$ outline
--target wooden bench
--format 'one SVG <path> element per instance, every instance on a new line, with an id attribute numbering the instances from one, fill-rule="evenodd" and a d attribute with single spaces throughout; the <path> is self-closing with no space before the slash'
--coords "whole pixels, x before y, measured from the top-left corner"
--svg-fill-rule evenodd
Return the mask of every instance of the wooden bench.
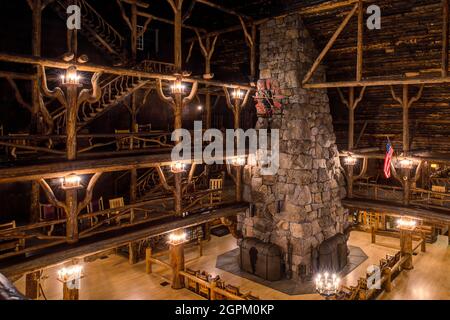
<path id="1" fill-rule="evenodd" d="M 4 251 L 13 250 L 18 251 L 25 246 L 25 239 L 9 238 L 5 238 L 7 239 L 0 240 L 0 251 Z M 0 231 L 2 231 L 11 230 L 16 228 L 16 223 L 15 221 L 11 221 L 11 222 L 3 224 L 0 225 Z"/>

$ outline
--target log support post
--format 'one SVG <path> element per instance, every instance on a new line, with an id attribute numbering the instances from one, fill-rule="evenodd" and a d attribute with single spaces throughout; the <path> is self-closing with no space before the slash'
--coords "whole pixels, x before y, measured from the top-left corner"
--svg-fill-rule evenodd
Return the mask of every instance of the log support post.
<path id="1" fill-rule="evenodd" d="M 374 244 L 376 243 L 376 230 L 375 226 L 372 225 L 371 228 L 371 243 Z"/>
<path id="2" fill-rule="evenodd" d="M 25 296 L 31 299 L 36 300 L 39 298 L 40 287 L 40 283 L 41 275 L 42 271 L 37 271 L 26 274 L 25 278 Z"/>
<path id="3" fill-rule="evenodd" d="M 424 231 L 421 231 L 421 252 L 426 252 L 426 235 Z"/>
<path id="4" fill-rule="evenodd" d="M 443 21 L 442 36 L 442 77 L 447 77 L 448 75 L 449 59 L 448 60 L 449 40 L 449 0 L 442 0 Z"/>
<path id="5" fill-rule="evenodd" d="M 403 119 L 402 123 L 403 123 L 402 143 L 403 145 L 403 156 L 408 157 L 410 153 L 410 146 L 411 142 L 410 139 L 409 116 L 409 110 L 413 104 L 421 98 L 423 93 L 424 85 L 421 86 L 418 92 L 415 97 L 409 98 L 409 88 L 408 84 L 404 84 L 402 88 L 402 98 L 398 97 L 395 92 L 393 87 L 391 85 L 391 92 L 393 99 L 397 101 L 402 107 Z M 397 179 L 402 183 L 403 187 L 403 203 L 406 207 L 410 202 L 410 192 L 412 179 L 411 178 L 411 168 L 403 168 L 402 177 Z M 416 182 L 418 178 L 416 175 Z"/>
<path id="6" fill-rule="evenodd" d="M 350 86 L 349 90 L 348 99 L 345 98 L 343 92 L 338 87 L 338 92 L 341 100 L 344 105 L 346 105 L 349 113 L 348 134 L 348 151 L 350 156 L 354 148 L 354 142 L 355 120 L 355 111 L 357 107 L 362 100 L 366 89 L 366 87 L 363 87 L 360 92 L 358 98 L 355 97 L 355 88 Z M 353 198 L 353 188 L 354 182 L 362 177 L 366 173 L 367 165 L 367 160 L 365 157 L 362 169 L 359 175 L 354 176 L 354 171 L 355 163 L 349 161 L 347 164 L 347 198 Z"/>
<path id="7" fill-rule="evenodd" d="M 131 265 L 136 264 L 139 260 L 139 253 L 138 249 L 139 247 L 138 242 L 131 242 L 128 244 L 129 250 L 129 264 Z"/>
<path id="8" fill-rule="evenodd" d="M 413 255 L 413 230 L 410 228 L 400 228 L 400 240 L 401 252 L 402 258 L 405 258 L 404 262 L 402 263 L 401 267 L 406 270 L 410 270 L 413 269 L 413 263 L 412 259 Z"/>
<path id="9" fill-rule="evenodd" d="M 91 202 L 93 193 L 94 186 L 95 186 L 102 173 L 97 173 L 92 176 L 86 189 L 86 193 L 84 199 L 80 202 L 78 202 L 78 188 L 69 188 L 65 190 L 66 196 L 65 202 L 59 201 L 56 197 L 52 189 L 44 179 L 40 179 L 39 182 L 40 186 L 42 187 L 49 202 L 56 207 L 62 208 L 66 215 L 66 241 L 69 243 L 73 243 L 77 242 L 79 238 L 78 229 L 78 216 L 83 209 Z"/>
<path id="10" fill-rule="evenodd" d="M 177 244 L 170 244 L 169 248 L 169 252 L 170 264 L 172 268 L 172 289 L 180 289 L 184 288 L 184 276 L 180 275 L 180 271 L 184 271 L 185 267 L 184 247 L 184 243 Z"/>
<path id="11" fill-rule="evenodd" d="M 147 274 L 151 274 L 152 272 L 152 264 L 151 260 L 152 256 L 152 249 L 151 247 L 147 247 L 146 250 L 146 272 Z"/>

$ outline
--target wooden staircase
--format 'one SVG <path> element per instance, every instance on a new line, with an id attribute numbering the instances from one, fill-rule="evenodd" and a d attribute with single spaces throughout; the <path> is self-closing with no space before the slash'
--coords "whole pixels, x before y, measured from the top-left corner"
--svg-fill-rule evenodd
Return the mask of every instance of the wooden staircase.
<path id="1" fill-rule="evenodd" d="M 112 56 L 114 65 L 126 65 L 128 62 L 128 55 L 125 46 L 126 42 L 123 36 L 100 15 L 86 0 L 78 0 L 78 4 L 81 9 L 81 22 L 82 28 L 78 31 L 85 37 L 95 46 L 108 56 Z M 57 0 L 53 7 L 56 12 L 64 21 L 67 19 L 67 15 L 66 11 L 68 6 L 72 3 L 70 0 Z"/>

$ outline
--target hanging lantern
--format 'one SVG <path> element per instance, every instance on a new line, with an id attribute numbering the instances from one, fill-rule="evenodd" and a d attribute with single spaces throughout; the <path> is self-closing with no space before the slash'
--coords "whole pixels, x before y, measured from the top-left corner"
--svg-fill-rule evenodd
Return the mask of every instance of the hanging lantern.
<path id="1" fill-rule="evenodd" d="M 66 74 L 61 76 L 62 84 L 65 85 L 73 85 L 80 86 L 80 83 L 81 77 L 78 75 L 77 70 L 75 66 L 72 66 L 67 69 Z"/>
<path id="2" fill-rule="evenodd" d="M 71 174 L 67 176 L 60 179 L 61 184 L 61 188 L 65 190 L 72 189 L 82 188 L 81 181 L 81 177 L 75 174 Z"/>

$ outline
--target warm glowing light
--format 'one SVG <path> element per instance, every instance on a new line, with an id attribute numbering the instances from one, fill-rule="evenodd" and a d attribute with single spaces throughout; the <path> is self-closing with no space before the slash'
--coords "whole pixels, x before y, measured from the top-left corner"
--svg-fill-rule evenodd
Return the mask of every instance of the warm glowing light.
<path id="1" fill-rule="evenodd" d="M 172 233 L 169 235 L 169 239 L 168 243 L 172 245 L 182 244 L 182 243 L 186 242 L 187 236 L 185 232 L 180 232 L 182 233 Z"/>
<path id="2" fill-rule="evenodd" d="M 203 109 L 203 107 L 204 106 L 201 105 L 197 106 L 197 110 L 200 111 L 204 110 Z"/>
<path id="3" fill-rule="evenodd" d="M 79 265 L 73 265 L 73 266 L 61 268 L 58 272 L 58 279 L 62 282 L 68 282 L 76 280 L 78 280 L 83 277 L 83 266 Z"/>
<path id="4" fill-rule="evenodd" d="M 351 156 L 346 157 L 344 160 L 344 161 L 346 165 L 355 165 L 357 162 L 357 158 L 354 157 L 350 155 Z"/>
<path id="5" fill-rule="evenodd" d="M 435 163 L 432 163 L 431 166 L 432 169 L 438 169 L 439 167 L 439 165 Z"/>
<path id="6" fill-rule="evenodd" d="M 318 275 L 315 280 L 316 289 L 319 294 L 326 297 L 330 297 L 335 295 L 339 292 L 340 286 L 340 278 L 335 274 L 330 275 L 327 271 L 323 275 L 319 274 Z"/>
<path id="7" fill-rule="evenodd" d="M 79 85 L 80 83 L 81 78 L 77 73 L 77 71 L 75 67 L 71 67 L 66 71 L 66 75 L 63 75 L 61 76 L 62 84 L 67 85 Z"/>
<path id="8" fill-rule="evenodd" d="M 233 94 L 232 92 L 232 97 L 235 99 L 239 100 L 243 98 L 243 91 L 242 91 L 239 89 L 234 89 Z"/>
<path id="9" fill-rule="evenodd" d="M 415 228 L 417 223 L 415 220 L 411 219 L 403 218 L 401 218 L 397 220 L 397 226 L 401 229 L 413 229 Z"/>
<path id="10" fill-rule="evenodd" d="M 397 165 L 398 166 L 401 168 L 407 169 L 411 169 L 413 166 L 413 160 L 408 158 L 402 158 L 398 160 Z"/>
<path id="11" fill-rule="evenodd" d="M 81 187 L 81 177 L 80 177 L 75 174 L 71 174 L 63 178 L 61 178 L 61 185 L 63 189 L 68 189 L 77 188 Z"/>
<path id="12" fill-rule="evenodd" d="M 187 88 L 183 84 L 181 80 L 177 79 L 171 87 L 171 90 L 173 94 L 183 94 L 185 92 L 185 88 Z"/>
<path id="13" fill-rule="evenodd" d="M 234 166 L 242 166 L 246 164 L 246 157 L 242 156 L 233 158 L 230 160 L 230 163 Z"/>
<path id="14" fill-rule="evenodd" d="M 184 172 L 185 170 L 185 165 L 184 163 L 176 162 L 171 165 L 171 170 L 173 173 L 177 173 Z"/>

